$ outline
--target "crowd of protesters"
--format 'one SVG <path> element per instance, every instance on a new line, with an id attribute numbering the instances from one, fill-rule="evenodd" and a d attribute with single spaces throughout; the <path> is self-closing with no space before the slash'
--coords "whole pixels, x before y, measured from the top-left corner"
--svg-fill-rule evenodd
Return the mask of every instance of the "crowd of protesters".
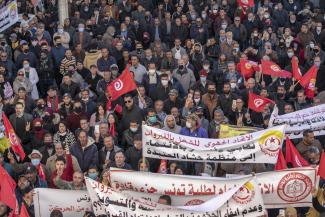
<path id="1" fill-rule="evenodd" d="M 243 8 L 234 0 L 68 0 L 69 17 L 60 25 L 58 19 L 58 2 L 54 0 L 42 0 L 35 8 L 30 1 L 17 0 L 21 17 L 20 21 L 0 35 L 0 108 L 8 117 L 21 142 L 27 157 L 23 162 L 10 148 L 0 155 L 0 163 L 17 182 L 16 194 L 19 204 L 25 203 L 30 216 L 34 216 L 32 188 L 47 188 L 85 190 L 84 175 L 109 186 L 109 168 L 114 167 L 126 169 L 157 172 L 161 160 L 142 159 L 142 148 L 141 125 L 145 124 L 183 135 L 205 138 L 218 138 L 221 124 L 267 128 L 273 106 L 266 106 L 261 113 L 249 110 L 247 106 L 249 92 L 275 100 L 280 115 L 325 103 L 325 0 L 256 0 L 253 8 Z M 263 59 L 275 62 L 283 69 L 292 72 L 291 60 L 294 56 L 298 58 L 300 71 L 303 75 L 314 64 L 318 69 L 315 98 L 306 98 L 304 90 L 290 79 L 263 75 L 258 71 L 250 78 L 243 77 L 239 71 L 238 64 L 241 58 L 259 62 Z M 167 174 L 222 176 L 226 174 L 248 174 L 274 170 L 272 165 L 258 164 L 198 164 L 168 161 Z M 305 131 L 303 139 L 294 141 L 299 153 L 312 165 L 317 165 L 325 143 L 324 138 L 314 136 L 313 131 Z M 106 88 L 127 66 L 139 88 L 113 101 Z M 313 208 L 299 208 L 287 207 L 285 217 L 305 216 L 310 217 L 325 216 L 324 191 L 314 192 Z M 10 209 L 0 202 L 0 216 L 7 217 Z M 269 216 L 278 216 L 278 210 L 269 210 Z M 45 173 L 40 174 L 40 166 Z"/>

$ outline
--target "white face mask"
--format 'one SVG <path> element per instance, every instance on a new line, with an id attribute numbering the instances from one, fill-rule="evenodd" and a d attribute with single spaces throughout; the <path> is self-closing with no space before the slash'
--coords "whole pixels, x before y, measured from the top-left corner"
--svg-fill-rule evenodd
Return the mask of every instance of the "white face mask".
<path id="1" fill-rule="evenodd" d="M 287 54 L 289 58 L 293 57 L 294 53 L 293 55 L 293 52 L 288 52 Z"/>
<path id="2" fill-rule="evenodd" d="M 153 69 L 152 69 L 148 70 L 148 71 L 150 75 L 154 75 L 155 74 L 155 70 Z"/>
<path id="3" fill-rule="evenodd" d="M 61 34 L 64 32 L 63 29 L 58 29 L 58 33 Z"/>
<path id="4" fill-rule="evenodd" d="M 222 29 L 226 29 L 227 28 L 227 24 L 222 24 L 221 27 Z"/>
<path id="5" fill-rule="evenodd" d="M 194 98 L 194 102 L 197 103 L 201 102 L 200 101 L 200 98 Z"/>
<path id="6" fill-rule="evenodd" d="M 206 82 L 207 81 L 207 77 L 202 76 L 201 78 L 200 76 L 200 81 L 202 82 Z"/>
<path id="7" fill-rule="evenodd" d="M 210 67 L 209 66 L 209 65 L 205 65 L 204 64 L 203 69 L 207 71 L 207 69 L 208 71 Z"/>
<path id="8" fill-rule="evenodd" d="M 235 83 L 230 83 L 231 88 L 233 89 L 237 87 L 237 84 Z"/>
<path id="9" fill-rule="evenodd" d="M 135 127 L 130 127 L 130 129 L 132 132 L 136 132 L 137 131 L 137 127 L 133 128 Z"/>
<path id="10" fill-rule="evenodd" d="M 315 43 L 310 43 L 310 48 L 312 48 L 313 49 L 315 45 L 313 44 Z"/>
<path id="11" fill-rule="evenodd" d="M 186 124 L 187 129 L 188 128 L 192 128 L 192 123 L 187 121 Z"/>
<path id="12" fill-rule="evenodd" d="M 168 80 L 161 80 L 161 82 L 163 86 L 167 86 L 168 84 Z"/>
<path id="13" fill-rule="evenodd" d="M 25 69 L 29 68 L 29 64 L 25 64 L 23 65 L 24 69 Z"/>

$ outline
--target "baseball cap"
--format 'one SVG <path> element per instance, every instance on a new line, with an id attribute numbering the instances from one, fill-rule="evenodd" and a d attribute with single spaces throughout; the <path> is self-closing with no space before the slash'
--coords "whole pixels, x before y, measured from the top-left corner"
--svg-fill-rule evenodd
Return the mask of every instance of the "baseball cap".
<path id="1" fill-rule="evenodd" d="M 35 166 L 31 164 L 29 164 L 26 169 L 24 173 L 25 174 L 29 174 L 38 172 L 37 171 L 37 170 Z"/>
<path id="2" fill-rule="evenodd" d="M 110 67 L 111 70 L 116 69 L 118 69 L 118 66 L 116 64 L 112 64 Z"/>
<path id="3" fill-rule="evenodd" d="M 62 96 L 64 97 L 68 97 L 71 98 L 71 94 L 70 93 L 66 93 Z"/>
<path id="4" fill-rule="evenodd" d="M 169 95 L 177 95 L 178 97 L 178 91 L 176 89 L 172 89 L 169 91 Z"/>
<path id="5" fill-rule="evenodd" d="M 32 150 L 31 154 L 28 155 L 28 156 L 31 160 L 33 154 L 34 155 L 39 155 L 40 157 L 41 158 L 42 158 L 42 154 L 40 153 L 41 152 L 35 149 L 33 150 Z"/>

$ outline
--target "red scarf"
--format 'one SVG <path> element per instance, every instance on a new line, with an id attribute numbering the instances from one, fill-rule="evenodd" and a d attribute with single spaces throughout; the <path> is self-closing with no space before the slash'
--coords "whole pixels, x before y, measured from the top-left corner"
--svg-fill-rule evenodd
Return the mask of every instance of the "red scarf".
<path id="1" fill-rule="evenodd" d="M 109 132 L 110 135 L 114 137 L 116 136 L 115 126 L 115 122 L 114 124 L 110 125 Z"/>
<path id="2" fill-rule="evenodd" d="M 58 96 L 55 96 L 54 104 L 53 106 L 53 101 L 48 95 L 47 100 L 47 107 L 51 108 L 53 112 L 58 112 L 59 108 L 59 103 Z"/>
<path id="3" fill-rule="evenodd" d="M 110 99 L 107 99 L 106 107 L 106 111 L 110 111 L 112 106 L 112 103 Z"/>
<path id="4" fill-rule="evenodd" d="M 38 174 L 41 179 L 45 181 L 46 179 L 46 177 L 43 169 L 40 163 L 37 167 Z"/>

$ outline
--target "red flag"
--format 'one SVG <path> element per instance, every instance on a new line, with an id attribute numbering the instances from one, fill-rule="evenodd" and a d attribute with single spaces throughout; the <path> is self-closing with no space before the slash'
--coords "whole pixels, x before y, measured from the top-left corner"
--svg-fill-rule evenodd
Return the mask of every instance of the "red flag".
<path id="1" fill-rule="evenodd" d="M 119 77 L 109 84 L 107 87 L 108 92 L 111 94 L 112 100 L 115 100 L 122 95 L 127 93 L 137 88 L 137 86 L 132 77 L 131 73 L 130 73 L 128 68 L 126 68 Z"/>
<path id="2" fill-rule="evenodd" d="M 1 176 L 0 183 L 0 201 L 1 201 L 7 205 L 9 207 L 15 211 L 18 206 L 17 201 L 15 193 L 16 183 L 3 167 L 0 164 L 0 178 Z"/>
<path id="3" fill-rule="evenodd" d="M 257 63 L 253 61 L 248 60 L 241 58 L 240 61 L 239 66 L 240 72 L 245 78 L 249 78 L 253 76 L 254 72 L 257 70 L 259 70 L 259 66 L 258 63 Z"/>
<path id="4" fill-rule="evenodd" d="M 296 56 L 293 56 L 291 60 L 292 68 L 292 74 L 294 79 L 298 81 L 301 79 L 302 75 L 300 69 L 299 70 L 298 60 Z"/>
<path id="5" fill-rule="evenodd" d="M 250 7 L 254 7 L 254 0 L 237 0 L 238 5 L 244 8 Z"/>
<path id="6" fill-rule="evenodd" d="M 300 167 L 309 166 L 309 164 L 300 154 L 292 143 L 290 139 L 287 136 L 286 138 L 286 153 L 285 158 L 287 163 L 291 163 L 293 167 L 293 168 Z"/>
<path id="7" fill-rule="evenodd" d="M 10 122 L 4 112 L 2 112 L 2 118 L 5 129 L 6 136 L 9 138 L 11 145 L 12 150 L 17 154 L 20 156 L 21 160 L 24 160 L 25 156 L 25 153 L 20 142 L 20 140 L 16 134 Z"/>
<path id="8" fill-rule="evenodd" d="M 257 112 L 262 112 L 265 106 L 270 103 L 275 104 L 275 102 L 274 101 L 267 98 L 262 97 L 251 92 L 249 92 L 249 98 L 248 107 L 253 110 Z"/>
<path id="9" fill-rule="evenodd" d="M 275 77 L 290 78 L 292 77 L 292 74 L 289 72 L 281 69 L 278 65 L 271 61 L 263 60 L 261 60 L 261 65 L 262 65 L 261 69 L 263 74 L 270 75 Z"/>
<path id="10" fill-rule="evenodd" d="M 282 170 L 287 169 L 287 165 L 282 151 L 281 148 L 278 155 L 278 159 L 274 169 L 275 171 L 280 170 Z"/>
<path id="11" fill-rule="evenodd" d="M 29 217 L 29 214 L 25 205 L 25 203 L 22 203 L 21 209 L 20 212 L 20 217 Z"/>
<path id="12" fill-rule="evenodd" d="M 157 172 L 158 173 L 166 174 L 167 172 L 167 160 L 161 160 L 159 168 Z"/>
<path id="13" fill-rule="evenodd" d="M 40 0 L 31 0 L 32 5 L 35 7 L 38 5 L 39 1 Z"/>
<path id="14" fill-rule="evenodd" d="M 301 86 L 305 88 L 305 92 L 307 97 L 309 98 L 313 98 L 314 96 L 315 89 L 315 85 L 317 74 L 318 69 L 317 69 L 316 65 L 313 65 L 304 76 L 302 76 L 299 82 Z"/>
<path id="15" fill-rule="evenodd" d="M 325 155 L 324 150 L 321 155 L 321 157 L 318 169 L 318 175 L 323 179 L 325 179 Z"/>

